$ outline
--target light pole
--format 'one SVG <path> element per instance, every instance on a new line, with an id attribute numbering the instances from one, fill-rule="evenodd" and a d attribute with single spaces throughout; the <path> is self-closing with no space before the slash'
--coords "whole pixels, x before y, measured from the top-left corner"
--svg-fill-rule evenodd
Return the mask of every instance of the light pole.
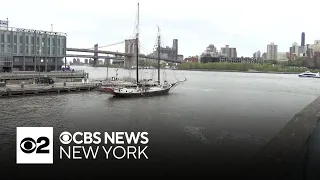
<path id="1" fill-rule="evenodd" d="M 116 82 L 118 78 L 117 79 L 118 75 L 118 72 L 117 74 L 118 70 L 119 69 L 114 70 L 116 71 L 116 80 L 115 78 Z"/>
<path id="2" fill-rule="evenodd" d="M 44 42 L 41 43 L 41 48 L 40 46 L 38 52 L 39 50 L 39 62 L 38 66 L 39 74 L 39 82 L 40 80 L 40 63 L 44 62 L 43 61 L 43 59 L 41 59 L 41 49 L 44 44 Z"/>

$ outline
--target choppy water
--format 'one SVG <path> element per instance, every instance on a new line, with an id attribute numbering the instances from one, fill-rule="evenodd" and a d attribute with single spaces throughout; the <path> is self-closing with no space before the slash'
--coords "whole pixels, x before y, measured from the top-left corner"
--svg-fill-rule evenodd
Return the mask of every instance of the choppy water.
<path id="1" fill-rule="evenodd" d="M 154 159 L 161 157 L 168 159 L 175 157 L 187 158 L 197 160 L 211 160 L 208 156 L 204 157 L 200 155 L 210 151 L 212 158 L 217 157 L 219 152 L 223 152 L 226 157 L 234 156 L 235 148 L 240 155 L 249 155 L 259 149 L 271 138 L 297 113 L 316 98 L 320 93 L 320 80 L 299 78 L 295 75 L 248 73 L 173 71 L 167 71 L 167 80 L 174 80 L 174 74 L 181 79 L 186 76 L 188 81 L 174 90 L 169 96 L 135 99 L 115 99 L 106 94 L 95 92 L 76 94 L 71 94 L 4 99 L 0 99 L 0 134 L 1 138 L 0 153 L 10 150 L 15 153 L 15 128 L 21 126 L 53 126 L 56 132 L 76 130 L 81 131 L 148 131 L 150 135 L 150 141 L 154 144 L 152 152 Z M 78 69 L 84 69 L 90 73 L 90 78 L 106 78 L 106 68 L 76 67 Z M 119 76 L 127 76 L 129 72 L 118 70 Z M 115 69 L 109 69 L 109 76 L 115 76 Z M 152 70 L 147 73 L 140 73 L 146 75 L 153 75 Z"/>

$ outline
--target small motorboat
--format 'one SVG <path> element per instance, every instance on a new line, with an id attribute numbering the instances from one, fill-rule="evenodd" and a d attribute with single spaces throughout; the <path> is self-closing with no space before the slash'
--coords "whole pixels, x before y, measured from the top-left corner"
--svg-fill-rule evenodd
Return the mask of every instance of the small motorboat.
<path id="1" fill-rule="evenodd" d="M 307 72 L 302 73 L 297 76 L 302 77 L 316 78 L 320 78 L 320 76 L 319 72 L 317 73 L 313 73 L 309 71 L 305 71 Z"/>

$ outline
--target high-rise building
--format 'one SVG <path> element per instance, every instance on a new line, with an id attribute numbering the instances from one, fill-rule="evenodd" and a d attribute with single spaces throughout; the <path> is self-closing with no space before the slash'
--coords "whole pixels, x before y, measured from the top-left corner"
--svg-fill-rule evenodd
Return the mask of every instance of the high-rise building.
<path id="1" fill-rule="evenodd" d="M 221 55 L 223 55 L 229 58 L 236 58 L 237 56 L 237 52 L 236 48 L 232 48 L 228 46 L 230 45 L 226 45 L 226 46 L 221 48 Z"/>
<path id="2" fill-rule="evenodd" d="M 305 46 L 305 34 L 306 33 L 302 32 L 301 37 L 301 46 Z"/>
<path id="3" fill-rule="evenodd" d="M 278 46 L 279 45 L 275 45 L 273 41 L 272 44 L 271 42 L 268 46 L 267 44 L 267 54 L 266 56 L 267 60 L 277 60 Z"/>
<path id="4" fill-rule="evenodd" d="M 267 53 L 265 51 L 262 55 L 262 59 L 265 60 L 267 60 Z"/>
<path id="5" fill-rule="evenodd" d="M 253 54 L 253 58 L 258 58 L 256 59 L 261 58 L 261 53 L 262 52 L 258 51 L 254 53 Z"/>
<path id="6" fill-rule="evenodd" d="M 305 46 L 299 46 L 298 43 L 294 42 L 292 45 L 292 47 L 290 47 L 290 60 L 294 60 L 300 57 L 304 56 L 304 54 L 306 51 L 306 50 Z"/>

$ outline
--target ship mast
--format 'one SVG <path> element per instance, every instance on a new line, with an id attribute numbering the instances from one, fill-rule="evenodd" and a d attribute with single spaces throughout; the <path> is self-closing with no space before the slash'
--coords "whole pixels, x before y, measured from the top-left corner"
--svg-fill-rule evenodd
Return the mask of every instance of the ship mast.
<path id="1" fill-rule="evenodd" d="M 139 70 L 138 66 L 139 60 L 139 1 L 138 4 L 138 10 L 137 21 L 136 32 L 137 30 L 136 37 L 136 77 L 137 75 L 136 79 L 137 85 L 139 84 Z"/>
<path id="2" fill-rule="evenodd" d="M 160 44 L 161 42 L 160 37 L 161 39 L 160 34 L 160 29 L 158 25 L 158 84 L 160 84 L 160 51 L 161 47 Z"/>

